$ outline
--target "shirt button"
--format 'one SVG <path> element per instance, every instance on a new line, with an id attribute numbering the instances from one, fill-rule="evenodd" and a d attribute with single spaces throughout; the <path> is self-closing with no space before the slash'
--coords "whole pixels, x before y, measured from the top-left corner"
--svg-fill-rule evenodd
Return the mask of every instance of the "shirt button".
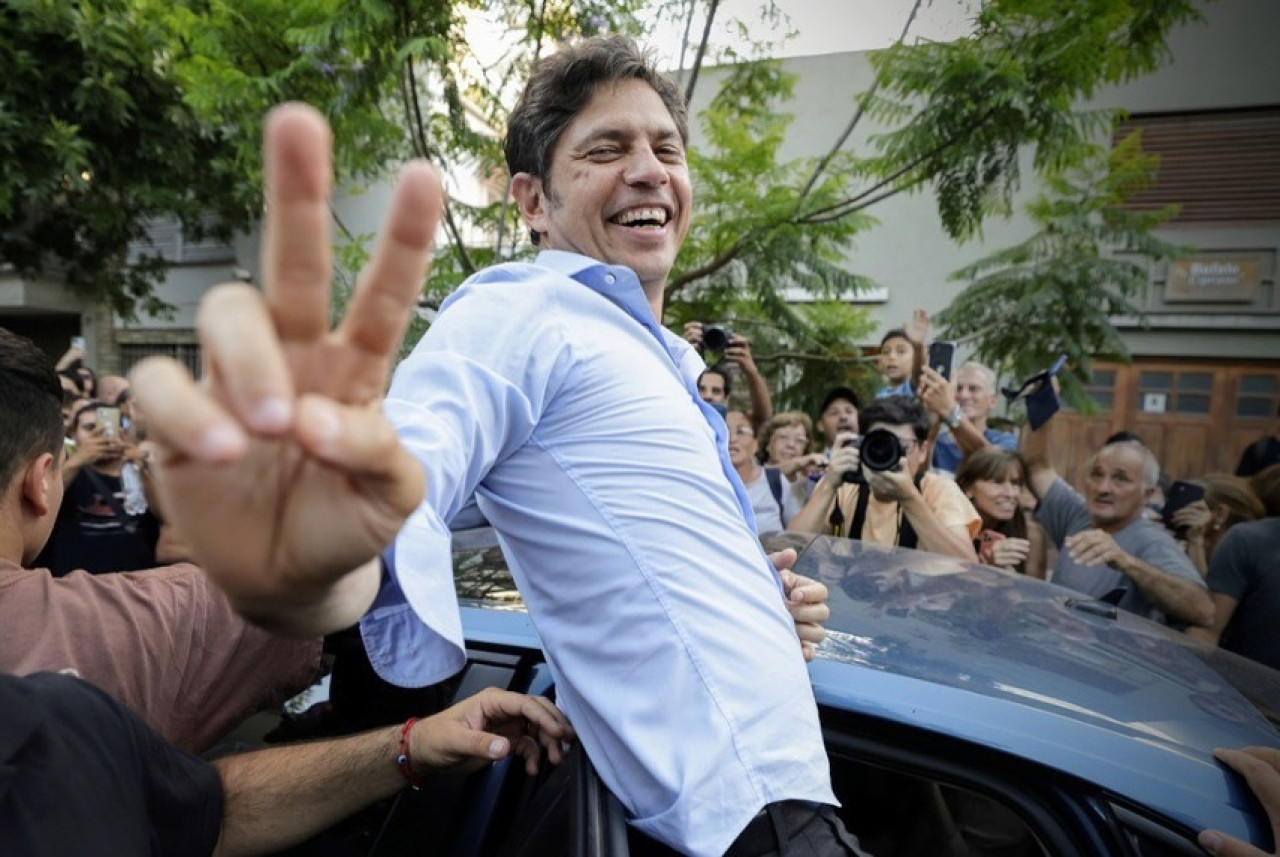
<path id="1" fill-rule="evenodd" d="M 615 276 L 611 274 L 607 274 L 604 278 L 605 282 L 609 284 L 614 284 L 616 280 Z"/>

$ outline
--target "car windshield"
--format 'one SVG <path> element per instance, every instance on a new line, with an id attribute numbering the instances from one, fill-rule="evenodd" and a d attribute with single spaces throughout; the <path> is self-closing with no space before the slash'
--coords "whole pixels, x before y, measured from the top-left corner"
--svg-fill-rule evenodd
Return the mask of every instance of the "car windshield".
<path id="1" fill-rule="evenodd" d="M 829 637 L 818 652 L 821 657 L 976 690 L 1034 688 L 1039 680 L 1065 680 L 1138 699 L 1142 694 L 1124 693 L 1147 686 L 1155 675 L 1183 687 L 1192 704 L 1231 720 L 1264 718 L 1280 728 L 1280 673 L 1226 651 L 1197 644 L 1185 635 L 1070 590 L 979 564 L 903 548 L 889 548 L 825 536 L 777 534 L 764 539 L 768 551 L 792 547 L 801 553 L 794 570 L 824 582 L 830 591 Z M 486 529 L 454 534 L 455 587 L 462 606 L 521 611 L 525 608 L 492 530 Z M 1204 665 L 1239 695 L 1206 685 Z M 1241 696 L 1253 707 L 1242 711 Z"/>

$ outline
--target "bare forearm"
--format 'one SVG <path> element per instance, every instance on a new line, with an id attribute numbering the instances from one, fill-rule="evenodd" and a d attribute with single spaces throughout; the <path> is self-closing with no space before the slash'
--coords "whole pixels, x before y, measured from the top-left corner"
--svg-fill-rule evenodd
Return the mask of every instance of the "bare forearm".
<path id="1" fill-rule="evenodd" d="M 405 780 L 391 760 L 399 739 L 399 727 L 389 727 L 340 740 L 276 748 L 224 758 L 214 763 L 222 780 L 225 796 L 223 824 L 217 850 L 217 856 L 271 853 L 302 841 L 374 801 L 393 794 L 405 785 Z"/>
<path id="2" fill-rule="evenodd" d="M 788 524 L 787 531 L 806 533 L 823 533 L 832 505 L 837 495 L 838 485 L 833 475 L 829 474 L 818 481 L 811 496 L 800 511 Z"/>
<path id="3" fill-rule="evenodd" d="M 943 524 L 928 506 L 922 496 L 917 496 L 903 503 L 903 510 L 917 536 L 919 547 L 925 550 L 971 561 L 977 561 L 977 556 L 971 540 Z"/>
<path id="4" fill-rule="evenodd" d="M 254 623 L 275 633 L 298 638 L 321 636 L 353 625 L 367 612 L 377 594 L 381 581 L 380 561 L 375 559 L 325 587 L 314 589 L 299 589 L 287 590 L 279 588 L 257 590 L 233 589 L 225 585 L 215 572 L 209 572 L 211 578 L 222 588 L 237 611 Z"/>
<path id="5" fill-rule="evenodd" d="M 951 431 L 953 437 L 961 451 L 966 455 L 990 445 L 981 429 L 977 428 L 968 418 L 963 418 Z"/>
<path id="6" fill-rule="evenodd" d="M 1208 570 L 1208 565 L 1205 542 L 1202 534 L 1199 535 L 1193 534 L 1189 536 L 1187 543 L 1187 551 L 1188 557 L 1202 577 L 1207 576 Z"/>
<path id="7" fill-rule="evenodd" d="M 743 371 L 748 384 L 749 395 L 752 405 L 751 418 L 754 426 L 760 427 L 773 416 L 773 409 L 770 391 L 765 380 L 759 371 Z"/>
<path id="8" fill-rule="evenodd" d="M 1037 430 L 1033 430 L 1028 423 L 1022 433 L 1021 452 L 1027 464 L 1032 489 L 1036 496 L 1043 499 L 1058 477 L 1053 461 L 1050 448 L 1049 425 L 1043 425 Z"/>
<path id="9" fill-rule="evenodd" d="M 1160 570 L 1130 555 L 1126 555 L 1123 559 L 1116 561 L 1115 566 L 1134 582 L 1152 604 L 1171 618 L 1195 626 L 1212 626 L 1214 618 L 1214 605 L 1206 589 L 1192 581 Z"/>

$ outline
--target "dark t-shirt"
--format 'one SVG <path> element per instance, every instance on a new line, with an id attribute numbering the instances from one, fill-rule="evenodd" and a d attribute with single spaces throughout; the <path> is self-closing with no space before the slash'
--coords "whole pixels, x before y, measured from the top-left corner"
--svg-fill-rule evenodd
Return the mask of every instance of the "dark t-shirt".
<path id="1" fill-rule="evenodd" d="M 99 573 L 141 570 L 156 567 L 155 547 L 159 531 L 159 522 L 149 511 L 137 516 L 126 515 L 122 507 L 120 478 L 96 472 L 86 466 L 80 469 L 67 489 L 49 540 L 33 565 L 49 568 L 55 576 L 62 576 L 78 569 Z"/>
<path id="2" fill-rule="evenodd" d="M 1267 518 L 1260 521 L 1234 525 L 1216 545 L 1211 558 L 1207 580 L 1210 591 L 1226 595 L 1239 602 L 1220 640 L 1220 647 L 1280 670 L 1280 634 L 1276 630 L 1280 623 L 1280 518 Z"/>
<path id="3" fill-rule="evenodd" d="M 1236 469 L 1236 475 L 1244 477 L 1252 476 L 1269 466 L 1280 462 L 1280 438 L 1269 436 L 1260 439 L 1246 448 Z"/>
<path id="4" fill-rule="evenodd" d="M 166 743 L 130 711 L 85 681 L 54 673 L 41 673 L 23 678 L 0 674 L 0 851 L 8 857 L 35 855 L 211 855 L 219 836 L 223 804 L 221 781 L 211 765 Z"/>

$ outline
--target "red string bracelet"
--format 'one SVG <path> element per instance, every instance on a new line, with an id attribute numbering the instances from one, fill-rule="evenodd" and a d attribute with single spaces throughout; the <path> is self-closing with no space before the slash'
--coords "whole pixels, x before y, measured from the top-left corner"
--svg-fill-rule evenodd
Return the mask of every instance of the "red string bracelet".
<path id="1" fill-rule="evenodd" d="M 393 760 L 410 785 L 415 789 L 421 789 L 426 781 L 426 777 L 416 771 L 413 766 L 410 749 L 409 735 L 418 718 L 409 718 L 401 727 L 398 745 L 398 751 Z"/>

